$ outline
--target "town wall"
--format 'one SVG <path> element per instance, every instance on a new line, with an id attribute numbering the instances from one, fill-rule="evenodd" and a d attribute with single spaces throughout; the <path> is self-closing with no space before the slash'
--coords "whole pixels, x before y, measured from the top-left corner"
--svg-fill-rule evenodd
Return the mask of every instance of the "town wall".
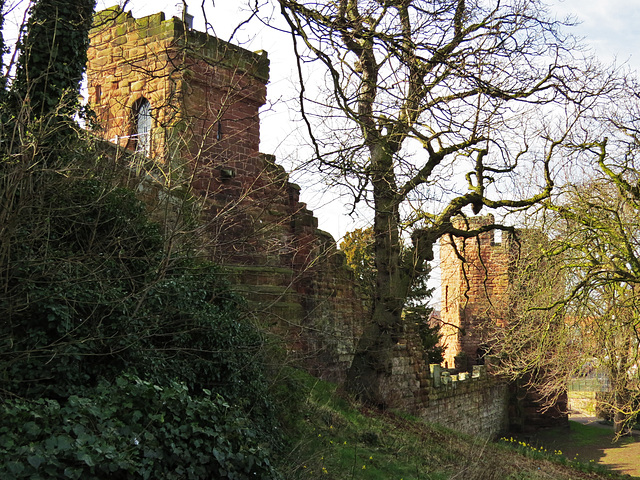
<path id="1" fill-rule="evenodd" d="M 253 53 L 188 27 L 178 18 L 167 18 L 161 13 L 137 19 L 117 6 L 96 14 L 88 56 L 88 79 L 89 101 L 101 127 L 100 136 L 133 153 L 138 142 L 135 105 L 144 97 L 151 105 L 151 149 L 146 155 L 154 160 L 146 169 L 147 176 L 164 182 L 172 193 L 192 192 L 202 205 L 203 247 L 208 257 L 226 267 L 238 290 L 248 298 L 251 309 L 247 311 L 288 341 L 282 349 L 323 379 L 342 381 L 350 364 L 365 316 L 364 305 L 344 256 L 330 235 L 318 229 L 317 219 L 299 198 L 300 188 L 289 181 L 289 177 L 273 156 L 259 153 L 259 110 L 266 102 L 266 87 L 269 77 L 269 60 L 265 52 Z M 135 154 L 130 157 L 140 164 L 147 160 Z"/>
<path id="2" fill-rule="evenodd" d="M 445 365 L 462 372 L 471 370 L 475 365 L 484 364 L 490 353 L 497 354 L 491 340 L 498 328 L 506 326 L 511 309 L 517 300 L 513 295 L 514 274 L 519 262 L 527 262 L 522 253 L 544 237 L 541 232 L 533 230 L 503 231 L 498 239 L 494 229 L 469 239 L 447 236 L 442 238 L 440 251 L 442 287 L 442 308 L 440 314 L 442 327 Z M 548 399 L 541 394 L 535 385 L 543 383 L 545 372 L 538 372 L 536 379 L 526 378 L 510 382 L 508 388 L 508 414 L 510 430 L 523 431 L 568 424 L 568 410 L 566 393 L 557 397 L 550 407 Z M 494 224 L 494 217 L 489 215 L 454 219 L 454 227 L 461 230 L 472 230 Z"/>
<path id="3" fill-rule="evenodd" d="M 343 382 L 368 314 L 353 275 L 332 236 L 318 229 L 318 221 L 299 197 L 300 191 L 273 156 L 259 153 L 259 109 L 265 103 L 269 61 L 265 52 L 252 53 L 186 27 L 181 20 L 159 14 L 137 19 L 116 7 L 97 14 L 89 52 L 88 74 L 90 102 L 102 127 L 101 136 L 129 152 L 137 164 L 153 163 L 146 176 L 164 182 L 172 193 L 193 192 L 202 204 L 204 250 L 208 257 L 225 266 L 238 291 L 249 299 L 248 315 L 253 315 L 278 338 L 283 339 L 282 349 L 316 376 L 336 382 Z M 470 368 L 470 373 L 449 376 L 435 365 L 430 369 L 416 332 L 408 330 L 392 352 L 389 378 L 382 385 L 387 408 L 398 408 L 428 421 L 471 434 L 490 437 L 506 430 L 509 388 L 506 383 L 486 373 L 485 366 Z M 444 320 L 453 326 L 447 357 L 451 367 L 461 352 L 475 360 L 484 341 L 481 333 L 485 321 L 499 321 L 491 309 L 508 284 L 511 243 L 507 234 L 499 243 L 491 231 L 476 239 L 444 241 L 442 245 Z M 148 156 L 136 155 L 135 106 L 142 97 L 152 104 L 151 147 Z M 453 246 L 468 260 L 460 265 Z M 493 222 L 493 217 L 481 217 L 470 222 Z"/>
<path id="4" fill-rule="evenodd" d="M 499 377 L 489 374 L 490 366 L 482 365 L 474 366 L 471 372 L 452 374 L 437 364 L 429 365 L 422 349 L 418 346 L 420 341 L 415 332 L 407 331 L 399 343 L 395 346 L 392 357 L 389 377 L 383 382 L 384 396 L 388 399 L 387 408 L 404 411 L 424 420 L 467 434 L 484 438 L 493 438 L 507 431 L 509 426 L 509 384 Z"/>

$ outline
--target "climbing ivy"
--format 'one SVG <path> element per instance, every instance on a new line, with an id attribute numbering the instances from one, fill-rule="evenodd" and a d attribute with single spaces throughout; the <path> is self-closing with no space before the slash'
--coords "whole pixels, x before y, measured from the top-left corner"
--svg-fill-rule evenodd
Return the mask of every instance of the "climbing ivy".
<path id="1" fill-rule="evenodd" d="M 26 105 L 32 118 L 40 118 L 55 114 L 55 116 L 69 116 L 74 114 L 78 106 L 77 98 L 81 79 L 87 64 L 88 33 L 92 23 L 92 16 L 95 6 L 95 0 L 39 0 L 33 4 L 29 11 L 26 33 L 19 46 L 20 53 L 15 76 L 12 85 L 12 92 L 18 109 Z"/>
<path id="2" fill-rule="evenodd" d="M 146 478 L 179 479 L 183 478 L 250 479 L 280 479 L 270 462 L 268 449 L 258 441 L 255 428 L 244 413 L 208 390 L 198 397 L 192 396 L 184 385 L 173 382 L 161 387 L 131 375 L 122 375 L 112 383 L 100 382 L 92 396 L 72 395 L 63 403 L 52 399 L 18 400 L 0 405 L 0 414 L 4 420 L 0 429 L 0 477 L 4 479 L 67 478 L 73 479 Z"/>

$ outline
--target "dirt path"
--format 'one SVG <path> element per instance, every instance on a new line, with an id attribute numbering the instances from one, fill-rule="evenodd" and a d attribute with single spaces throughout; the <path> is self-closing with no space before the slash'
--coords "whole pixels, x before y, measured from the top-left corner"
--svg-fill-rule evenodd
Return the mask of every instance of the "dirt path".
<path id="1" fill-rule="evenodd" d="M 569 429 L 555 429 L 540 432 L 530 439 L 530 443 L 544 446 L 550 451 L 561 451 L 563 455 L 572 460 L 576 459 L 582 462 L 594 461 L 600 464 L 609 466 L 613 471 L 630 475 L 640 478 L 640 437 L 637 433 L 633 436 L 624 438 L 616 443 L 612 443 L 613 435 L 612 427 L 601 423 L 595 417 L 578 417 L 572 416 Z"/>

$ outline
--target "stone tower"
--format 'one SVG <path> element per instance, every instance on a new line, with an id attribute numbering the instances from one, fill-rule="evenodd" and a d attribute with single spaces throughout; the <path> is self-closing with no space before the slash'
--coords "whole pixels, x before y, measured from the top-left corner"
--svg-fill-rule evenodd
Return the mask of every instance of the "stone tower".
<path id="1" fill-rule="evenodd" d="M 199 236 L 210 259 L 224 266 L 236 289 L 248 299 L 248 315 L 258 318 L 286 343 L 285 350 L 318 376 L 335 381 L 342 379 L 350 362 L 366 315 L 354 279 L 332 237 L 318 229 L 318 221 L 299 199 L 300 188 L 290 182 L 285 170 L 276 164 L 274 156 L 259 153 L 259 110 L 266 100 L 266 87 L 269 77 L 269 62 L 265 52 L 251 52 L 190 28 L 188 22 L 159 13 L 138 19 L 116 7 L 96 13 L 88 57 L 89 102 L 96 114 L 103 138 L 136 155 L 126 155 L 127 161 L 155 179 L 160 178 L 174 195 L 161 192 L 170 202 L 181 198 L 184 191 L 193 193 L 203 207 Z"/>
<path id="2" fill-rule="evenodd" d="M 504 322 L 501 316 L 510 280 L 510 269 L 515 261 L 517 253 L 514 240 L 509 233 L 505 232 L 498 236 L 496 231 L 490 231 L 470 239 L 443 236 L 440 246 L 441 273 L 442 285 L 441 299 L 442 341 L 445 347 L 444 358 L 447 366 L 466 369 L 471 365 L 482 363 L 482 357 L 487 349 L 487 327 Z M 455 224 L 456 228 L 469 230 L 494 223 L 493 215 L 486 215 L 467 219 L 467 223 L 462 219 L 456 219 Z"/>
<path id="3" fill-rule="evenodd" d="M 186 169 L 195 189 L 211 198 L 228 194 L 228 189 L 239 188 L 260 176 L 263 164 L 260 160 L 258 111 L 266 100 L 266 86 L 269 76 L 269 62 L 265 52 L 254 53 L 189 28 L 178 18 L 165 19 L 163 12 L 137 19 L 116 6 L 98 13 L 92 30 L 87 69 L 89 101 L 97 116 L 104 138 L 165 164 L 165 168 Z"/>

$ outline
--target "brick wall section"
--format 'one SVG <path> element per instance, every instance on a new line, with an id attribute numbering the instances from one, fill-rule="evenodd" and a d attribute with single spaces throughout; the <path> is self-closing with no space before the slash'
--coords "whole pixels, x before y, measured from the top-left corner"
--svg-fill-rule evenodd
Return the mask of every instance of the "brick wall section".
<path id="1" fill-rule="evenodd" d="M 484 351 L 487 338 L 485 332 L 489 325 L 504 322 L 499 313 L 505 300 L 510 280 L 510 269 L 517 256 L 513 239 L 504 231 L 500 242 L 496 242 L 495 231 L 482 233 L 478 238 L 467 239 L 443 237 L 440 246 L 442 289 L 442 303 L 441 312 L 443 340 L 445 347 L 444 355 L 447 366 L 451 368 L 456 367 L 456 356 L 464 353 L 470 365 L 477 364 Z M 469 218 L 468 230 L 494 223 L 493 215 Z M 457 220 L 456 227 L 462 229 L 468 228 L 461 220 Z M 460 259 L 458 254 L 464 257 L 464 263 Z M 463 369 L 468 366 L 462 365 Z"/>
<path id="2" fill-rule="evenodd" d="M 178 104 L 177 94 L 180 88 L 180 77 L 172 66 L 175 55 L 171 45 L 174 37 L 174 24 L 164 20 L 164 15 L 160 13 L 137 20 L 115 8 L 98 13 L 91 34 L 91 44 L 88 51 L 88 90 L 90 101 L 105 138 L 112 140 L 118 138 L 119 145 L 134 149 L 135 141 L 129 137 L 135 133 L 132 109 L 135 102 L 143 97 L 148 99 L 152 106 L 153 123 L 152 130 L 152 156 L 159 159 L 164 158 L 166 142 L 164 126 L 175 124 Z"/>
<path id="3" fill-rule="evenodd" d="M 446 384 L 441 377 L 440 385 L 434 388 L 430 396 L 429 406 L 423 417 L 427 421 L 434 421 L 441 425 L 467 434 L 484 438 L 494 438 L 507 431 L 509 425 L 508 410 L 509 387 L 506 383 L 487 375 L 484 366 L 476 366 L 480 368 L 476 374 L 461 378 L 444 377 Z"/>
<path id="4" fill-rule="evenodd" d="M 160 13 L 137 19 L 116 7 L 98 13 L 91 34 L 91 45 L 88 52 L 88 88 L 90 100 L 105 139 L 119 138 L 120 146 L 134 148 L 136 140 L 129 137 L 136 132 L 132 108 L 140 98 L 146 98 L 151 103 L 152 113 L 151 157 L 157 161 L 170 162 L 173 169 L 187 168 L 192 187 L 202 195 L 223 200 L 240 197 L 249 184 L 255 193 L 272 179 L 260 178 L 266 166 L 260 161 L 259 144 L 259 108 L 266 102 L 266 85 L 269 74 L 267 53 L 253 53 L 199 32 L 186 29 L 178 18 L 167 19 Z"/>
<path id="5" fill-rule="evenodd" d="M 417 334 L 409 329 L 394 349 L 391 359 L 391 375 L 383 382 L 384 396 L 388 399 L 387 408 L 396 409 L 410 413 L 426 421 L 481 438 L 494 438 L 507 431 L 509 424 L 508 414 L 509 396 L 509 385 L 500 378 L 487 374 L 487 366 L 475 366 L 472 373 L 452 376 L 438 365 L 428 365 Z"/>
<path id="6" fill-rule="evenodd" d="M 276 164 L 274 156 L 259 153 L 259 109 L 265 102 L 270 63 L 265 52 L 253 53 L 200 32 L 186 30 L 178 18 L 167 19 L 160 13 L 138 19 L 114 7 L 97 13 L 88 54 L 88 77 L 90 104 L 94 108 L 105 139 L 116 140 L 120 147 L 134 150 L 135 140 L 128 137 L 136 130 L 133 107 L 140 98 L 147 98 L 152 108 L 151 157 L 154 161 L 154 172 L 161 171 L 172 188 L 181 188 L 182 182 L 204 202 L 207 251 L 212 259 L 228 267 L 238 289 L 247 296 L 254 314 L 287 339 L 286 349 L 310 370 L 326 380 L 343 381 L 366 315 L 351 272 L 331 236 L 319 230 L 317 220 L 299 199 L 300 188 L 290 182 L 284 169 Z"/>

